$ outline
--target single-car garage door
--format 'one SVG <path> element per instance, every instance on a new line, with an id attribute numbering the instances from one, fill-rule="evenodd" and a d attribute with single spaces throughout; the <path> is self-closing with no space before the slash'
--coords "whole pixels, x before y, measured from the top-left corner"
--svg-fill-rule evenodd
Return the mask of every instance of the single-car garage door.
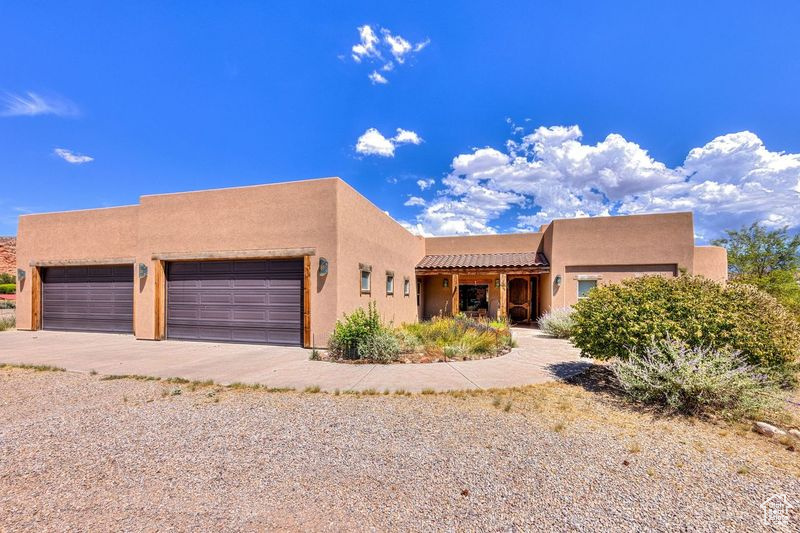
<path id="1" fill-rule="evenodd" d="M 259 343 L 285 345 L 301 345 L 303 330 L 303 260 L 243 260 L 231 261 L 176 262 L 167 264 L 167 337 L 173 339 Z"/>
<path id="2" fill-rule="evenodd" d="M 103 265 L 101 266 L 57 267 L 44 268 L 42 275 L 42 328 L 49 330 L 65 330 L 122 333 L 133 333 L 133 265 Z"/>

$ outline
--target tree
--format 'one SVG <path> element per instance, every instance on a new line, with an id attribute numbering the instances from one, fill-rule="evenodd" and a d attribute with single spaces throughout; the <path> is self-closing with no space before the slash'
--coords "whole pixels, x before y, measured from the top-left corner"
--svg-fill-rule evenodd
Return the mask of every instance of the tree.
<path id="1" fill-rule="evenodd" d="M 726 230 L 727 238 L 714 240 L 712 244 L 725 247 L 728 252 L 728 265 L 734 281 L 754 285 L 775 297 L 782 304 L 800 317 L 800 235 L 790 236 L 786 227 L 776 230 L 767 230 L 757 222 L 737 230 Z"/>
<path id="2" fill-rule="evenodd" d="M 729 269 L 732 274 L 749 276 L 764 277 L 773 271 L 785 271 L 796 272 L 800 264 L 800 234 L 790 237 L 786 227 L 776 230 L 768 230 L 761 226 L 759 221 L 738 230 L 726 230 L 728 237 L 711 241 L 715 245 L 727 248 Z"/>

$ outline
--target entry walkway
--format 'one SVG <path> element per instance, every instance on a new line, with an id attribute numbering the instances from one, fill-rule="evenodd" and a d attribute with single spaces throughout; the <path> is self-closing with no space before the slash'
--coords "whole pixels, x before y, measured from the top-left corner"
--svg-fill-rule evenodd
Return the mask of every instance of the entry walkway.
<path id="1" fill-rule="evenodd" d="M 96 371 L 100 375 L 136 374 L 166 378 L 175 377 L 197 380 L 210 379 L 223 385 L 236 382 L 300 389 L 315 385 L 326 391 L 374 389 L 378 391 L 403 389 L 412 392 L 428 389 L 438 391 L 513 387 L 550 381 L 576 374 L 589 363 L 580 360 L 578 351 L 567 342 L 542 335 L 537 329 L 512 328 L 519 346 L 504 356 L 485 360 L 422 364 L 344 364 L 309 360 L 310 350 L 294 347 L 167 341 L 136 340 L 131 336 L 124 335 L 39 331 L 35 332 L 17 331 L 0 332 L 0 363 L 14 363 L 59 366 L 71 371 L 84 372 Z"/>

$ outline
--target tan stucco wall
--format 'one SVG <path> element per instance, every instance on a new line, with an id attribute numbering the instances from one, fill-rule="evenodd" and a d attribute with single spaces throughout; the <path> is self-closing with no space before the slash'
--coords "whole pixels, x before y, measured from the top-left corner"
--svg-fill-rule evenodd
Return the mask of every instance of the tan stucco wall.
<path id="1" fill-rule="evenodd" d="M 551 264 L 550 275 L 546 285 L 542 287 L 543 308 L 569 306 L 577 302 L 577 284 L 572 275 L 567 274 L 568 266 L 575 273 L 586 267 L 608 280 L 649 273 L 655 265 L 667 265 L 662 269 L 677 272 L 684 268 L 690 274 L 694 268 L 694 249 L 693 222 L 691 212 L 662 214 L 556 220 L 547 227 L 543 241 L 543 249 Z M 556 286 L 555 279 L 559 274 L 562 279 L 561 286 Z"/>
<path id="2" fill-rule="evenodd" d="M 334 178 L 296 182 L 185 193 L 145 196 L 141 198 L 138 232 L 137 261 L 150 265 L 152 273 L 155 263 L 153 254 L 180 252 L 203 252 L 314 247 L 317 254 L 311 258 L 311 331 L 315 339 L 331 327 L 335 319 L 337 306 L 336 278 L 339 274 L 337 262 L 337 241 L 336 192 L 339 180 Z M 155 313 L 154 276 L 148 276 L 143 284 L 137 282 L 136 315 L 136 338 L 151 339 L 155 337 Z M 329 259 L 329 274 L 325 279 L 318 276 L 319 256 Z"/>
<path id="3" fill-rule="evenodd" d="M 24 215 L 19 218 L 17 246 L 17 268 L 24 270 L 28 279 L 19 284 L 17 299 L 17 329 L 31 329 L 31 304 L 30 261 L 41 261 L 124 258 L 133 258 L 136 254 L 136 230 L 138 222 L 138 206 L 121 207 L 56 213 Z"/>
<path id="4" fill-rule="evenodd" d="M 543 237 L 543 233 L 520 233 L 516 234 L 504 234 L 469 236 L 432 237 L 425 239 L 425 255 L 441 255 L 473 253 L 477 254 L 511 252 L 525 252 L 538 251 Z"/>
<path id="5" fill-rule="evenodd" d="M 728 269 L 727 252 L 724 248 L 716 246 L 696 246 L 694 250 L 694 263 L 693 274 L 700 275 L 716 281 L 723 282 L 727 281 L 728 275 Z"/>
<path id="6" fill-rule="evenodd" d="M 337 281 L 339 315 L 350 312 L 358 307 L 366 307 L 370 301 L 375 301 L 378 309 L 385 321 L 397 324 L 415 322 L 418 318 L 416 299 L 415 267 L 425 254 L 425 242 L 423 238 L 413 235 L 343 181 L 337 181 L 337 187 L 339 240 L 338 244 L 339 274 Z M 361 294 L 359 263 L 372 266 L 371 294 Z M 394 271 L 394 295 L 386 295 L 386 271 Z M 412 289 L 407 297 L 403 293 L 403 277 L 409 277 Z"/>

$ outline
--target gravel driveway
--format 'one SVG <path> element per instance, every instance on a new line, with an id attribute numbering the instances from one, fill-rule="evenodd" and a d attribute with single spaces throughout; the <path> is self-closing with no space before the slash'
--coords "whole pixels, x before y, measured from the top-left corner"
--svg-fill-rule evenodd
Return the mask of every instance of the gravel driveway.
<path id="1" fill-rule="evenodd" d="M 576 386 L 560 384 L 539 385 L 508 393 L 463 393 L 454 395 L 368 396 L 247 391 L 123 379 L 110 381 L 83 374 L 0 369 L 0 530 L 310 530 L 640 530 L 644 529 L 753 530 L 761 527 L 759 504 L 774 493 L 783 492 L 800 505 L 797 454 L 746 431 L 689 421 L 659 419 L 615 406 Z"/>

